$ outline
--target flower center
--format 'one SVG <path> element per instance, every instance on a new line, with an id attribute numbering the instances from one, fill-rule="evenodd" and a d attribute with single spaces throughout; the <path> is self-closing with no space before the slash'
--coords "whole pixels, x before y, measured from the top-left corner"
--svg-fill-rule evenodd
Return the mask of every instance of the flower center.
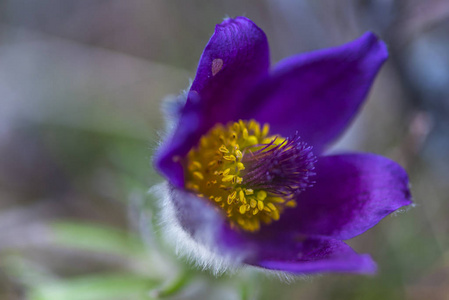
<path id="1" fill-rule="evenodd" d="M 232 227 L 239 227 L 246 231 L 254 232 L 259 230 L 261 222 L 269 224 L 274 220 L 278 220 L 285 208 L 297 206 L 295 200 L 297 195 L 312 184 L 310 177 L 314 175 L 313 169 L 316 158 L 312 152 L 312 148 L 300 140 L 298 135 L 288 138 L 273 135 L 269 135 L 269 124 L 261 125 L 254 120 L 246 121 L 239 120 L 239 122 L 231 122 L 226 125 L 219 124 L 213 127 L 208 133 L 201 137 L 199 144 L 189 152 L 185 160 L 186 188 L 200 196 L 207 198 L 224 212 L 228 218 Z"/>

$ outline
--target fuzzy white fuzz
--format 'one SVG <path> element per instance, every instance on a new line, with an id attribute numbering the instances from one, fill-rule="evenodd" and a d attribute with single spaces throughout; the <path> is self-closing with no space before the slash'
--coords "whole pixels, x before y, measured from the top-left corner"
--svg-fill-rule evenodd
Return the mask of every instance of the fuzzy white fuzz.
<path id="1" fill-rule="evenodd" d="M 178 216 L 183 213 L 176 208 L 171 197 L 175 196 L 170 189 L 168 183 L 164 182 L 151 188 L 150 192 L 155 195 L 159 202 L 160 208 L 160 214 L 159 223 L 165 241 L 174 247 L 177 255 L 185 258 L 199 268 L 203 270 L 209 270 L 216 276 L 223 274 L 225 272 L 233 273 L 240 269 L 246 256 L 245 253 L 231 253 L 224 255 L 217 249 L 213 240 L 216 228 L 209 223 L 204 226 L 199 230 L 197 230 L 193 236 L 182 226 Z"/>

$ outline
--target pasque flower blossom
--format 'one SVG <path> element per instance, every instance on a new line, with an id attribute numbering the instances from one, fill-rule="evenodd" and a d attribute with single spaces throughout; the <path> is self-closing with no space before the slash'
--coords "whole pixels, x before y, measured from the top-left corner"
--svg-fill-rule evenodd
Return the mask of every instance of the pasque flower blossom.
<path id="1" fill-rule="evenodd" d="M 327 272 L 373 273 L 377 268 L 370 256 L 358 254 L 344 242 L 366 231 L 392 212 L 411 203 L 406 172 L 396 163 L 384 157 L 373 154 L 355 153 L 326 155 L 327 148 L 346 128 L 361 106 L 379 69 L 388 56 L 386 45 L 370 32 L 353 41 L 338 47 L 292 56 L 281 61 L 270 70 L 268 42 L 263 31 L 245 17 L 225 20 L 217 26 L 201 57 L 196 76 L 189 90 L 171 109 L 173 125 L 161 144 L 154 158 L 155 167 L 167 180 L 158 189 L 163 206 L 161 218 L 167 230 L 166 235 L 176 243 L 181 254 L 189 255 L 204 267 L 210 267 L 219 272 L 230 266 L 250 265 L 266 269 L 296 274 Z"/>

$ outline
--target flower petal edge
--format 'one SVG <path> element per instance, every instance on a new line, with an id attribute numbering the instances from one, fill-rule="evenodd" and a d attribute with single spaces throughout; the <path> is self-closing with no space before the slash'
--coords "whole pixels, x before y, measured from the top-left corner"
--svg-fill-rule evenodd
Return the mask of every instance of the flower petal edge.
<path id="1" fill-rule="evenodd" d="M 198 141 L 201 136 L 217 123 L 224 123 L 239 118 L 237 108 L 246 98 L 247 94 L 259 80 L 267 74 L 269 66 L 269 51 L 267 39 L 263 31 L 250 20 L 244 17 L 238 17 L 234 19 L 227 19 L 217 26 L 200 59 L 196 76 L 189 91 L 187 101 L 183 109 L 177 126 L 170 137 L 166 141 L 157 151 L 154 162 L 156 168 L 173 184 L 178 187 L 183 187 L 184 183 L 183 171 L 179 159 L 184 156 Z"/>
<path id="2" fill-rule="evenodd" d="M 337 47 L 319 50 L 290 57 L 279 62 L 268 77 L 263 80 L 242 109 L 248 112 L 247 118 L 254 117 L 257 121 L 269 123 L 273 132 L 285 136 L 291 136 L 297 132 L 305 142 L 314 147 L 314 153 L 319 154 L 325 150 L 327 146 L 339 136 L 353 119 L 366 97 L 378 71 L 388 56 L 386 45 L 373 34 L 369 32 L 349 43 Z"/>

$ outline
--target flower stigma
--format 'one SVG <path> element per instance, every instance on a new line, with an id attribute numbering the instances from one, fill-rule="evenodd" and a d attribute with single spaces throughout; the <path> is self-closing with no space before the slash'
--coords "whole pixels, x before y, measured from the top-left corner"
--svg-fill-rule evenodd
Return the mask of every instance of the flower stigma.
<path id="1" fill-rule="evenodd" d="M 241 120 L 237 122 L 230 122 L 226 125 L 220 124 L 215 125 L 210 131 L 201 137 L 198 145 L 190 150 L 184 162 L 185 168 L 186 188 L 203 198 L 207 198 L 226 215 L 232 228 L 240 228 L 246 231 L 253 232 L 260 230 L 261 223 L 268 224 L 279 219 L 285 208 L 296 206 L 297 195 L 313 184 L 311 177 L 316 174 L 313 171 L 316 158 L 312 152 L 312 147 L 301 141 L 298 135 L 287 138 L 269 133 L 270 129 L 269 124 L 261 125 L 254 120 L 245 121 Z"/>

